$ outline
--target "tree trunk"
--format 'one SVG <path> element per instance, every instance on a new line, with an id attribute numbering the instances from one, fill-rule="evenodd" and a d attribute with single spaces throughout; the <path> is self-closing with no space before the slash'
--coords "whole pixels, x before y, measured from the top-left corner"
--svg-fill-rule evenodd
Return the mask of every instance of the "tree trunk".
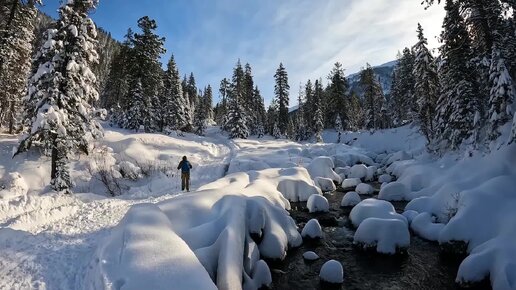
<path id="1" fill-rule="evenodd" d="M 58 155 L 57 148 L 57 141 L 56 143 L 57 136 L 56 134 L 52 134 L 52 142 L 51 161 L 51 180 L 52 180 L 57 177 L 57 159 Z"/>

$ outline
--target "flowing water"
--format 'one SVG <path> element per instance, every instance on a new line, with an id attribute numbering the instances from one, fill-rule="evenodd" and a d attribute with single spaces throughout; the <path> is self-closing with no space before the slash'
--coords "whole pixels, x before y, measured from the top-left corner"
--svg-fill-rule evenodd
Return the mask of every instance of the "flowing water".
<path id="1" fill-rule="evenodd" d="M 430 289 L 434 290 L 445 289 L 460 289 L 455 282 L 455 277 L 461 259 L 447 257 L 441 253 L 437 243 L 427 241 L 412 235 L 410 247 L 405 255 L 388 256 L 370 252 L 365 252 L 354 247 L 353 242 L 354 229 L 348 218 L 351 208 L 340 208 L 340 202 L 345 192 L 341 190 L 325 195 L 330 203 L 330 212 L 321 214 L 310 214 L 306 208 L 306 203 L 291 203 L 292 207 L 291 214 L 301 230 L 307 221 L 313 218 L 317 218 L 323 228 L 324 236 L 322 240 L 314 242 L 305 241 L 301 247 L 290 250 L 286 259 L 281 262 L 269 262 L 273 277 L 273 289 L 365 289 L 369 290 L 384 289 Z M 325 285 L 320 282 L 318 275 L 323 263 L 333 258 L 341 262 L 344 268 L 344 274 L 345 282 L 341 285 Z M 305 261 L 302 256 L 305 251 L 315 251 L 321 258 L 313 262 Z M 488 282 L 470 289 L 491 289 Z M 393 203 L 397 211 L 401 212 L 406 203 Z M 362 196 L 367 198 L 372 196 Z"/>

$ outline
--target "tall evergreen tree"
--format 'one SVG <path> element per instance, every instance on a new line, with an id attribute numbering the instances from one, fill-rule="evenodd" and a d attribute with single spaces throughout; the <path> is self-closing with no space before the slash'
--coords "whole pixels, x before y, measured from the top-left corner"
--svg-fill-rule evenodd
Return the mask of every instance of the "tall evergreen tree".
<path id="1" fill-rule="evenodd" d="M 281 62 L 274 76 L 275 80 L 275 97 L 277 98 L 279 107 L 278 126 L 281 134 L 285 135 L 287 130 L 289 118 L 288 116 L 289 112 L 289 93 L 290 87 L 288 83 L 288 76 L 285 68 Z"/>
<path id="2" fill-rule="evenodd" d="M 40 48 L 37 57 L 36 67 L 30 78 L 26 123 L 29 127 L 28 134 L 23 137 L 14 155 L 29 149 L 34 141 L 44 141 L 52 150 L 51 185 L 57 191 L 68 191 L 73 185 L 68 169 L 68 154 L 77 150 L 88 152 L 90 139 L 102 137 L 102 129 L 99 123 L 93 119 L 94 108 L 90 104 L 99 98 L 95 85 L 96 79 L 90 68 L 93 63 L 97 61 L 98 55 L 95 49 L 96 28 L 93 22 L 88 16 L 88 12 L 96 6 L 97 1 L 91 0 L 66 1 L 59 9 L 59 18 L 55 29 L 50 29 L 46 32 L 47 40 Z"/>
<path id="3" fill-rule="evenodd" d="M 414 116 L 417 111 L 417 103 L 414 94 L 414 87 L 415 81 L 413 73 L 414 69 L 414 63 L 415 59 L 414 54 L 411 49 L 405 48 L 399 58 L 398 64 L 395 69 L 393 89 L 391 92 L 391 96 L 396 105 L 394 113 L 394 123 L 397 125 L 402 125 L 415 119 Z"/>
<path id="4" fill-rule="evenodd" d="M 441 91 L 437 106 L 436 132 L 438 149 L 441 150 L 449 148 L 456 149 L 466 140 L 474 135 L 474 117 L 477 110 L 475 104 L 475 77 L 470 70 L 468 64 L 471 57 L 471 47 L 470 40 L 466 26 L 459 9 L 459 5 L 452 0 L 447 0 L 445 5 L 446 15 L 443 26 L 444 31 L 441 36 L 442 45 L 441 50 L 442 65 L 440 69 L 440 81 Z"/>
<path id="5" fill-rule="evenodd" d="M 417 99 L 417 105 L 418 107 L 417 116 L 422 134 L 427 138 L 428 142 L 430 142 L 434 135 L 434 126 L 433 122 L 435 113 L 435 108 L 437 101 L 439 89 L 438 88 L 438 81 L 437 69 L 435 64 L 435 60 L 427 47 L 427 40 L 424 36 L 422 27 L 418 23 L 418 42 L 414 47 L 414 51 L 416 55 L 413 74 L 415 79 L 414 92 Z"/>
<path id="6" fill-rule="evenodd" d="M 382 108 L 385 103 L 385 98 L 380 84 L 375 75 L 374 71 L 368 63 L 366 67 L 361 73 L 360 76 L 360 83 L 364 92 L 365 127 L 368 129 L 380 129 L 385 122 L 382 115 Z"/>
<path id="7" fill-rule="evenodd" d="M 328 126 L 335 127 L 335 122 L 338 116 L 342 122 L 343 128 L 348 128 L 349 118 L 348 114 L 350 109 L 348 108 L 349 102 L 349 98 L 348 94 L 349 86 L 346 78 L 344 72 L 344 70 L 341 63 L 336 62 L 329 76 L 330 83 L 329 83 L 327 100 L 329 105 L 326 110 L 327 114 Z"/>
<path id="8" fill-rule="evenodd" d="M 0 27 L 0 86 L 2 89 L 0 92 L 0 127 L 6 123 L 10 134 L 14 133 L 16 121 L 23 95 L 26 93 L 26 80 L 30 71 L 31 63 L 32 43 L 34 39 L 33 32 L 34 28 L 33 24 L 36 16 L 36 11 L 35 4 L 41 2 L 36 0 L 28 0 L 26 3 L 20 0 L 14 0 L 9 3 L 2 4 L 3 8 L 9 8 L 0 16 L 4 18 L 6 23 Z"/>
<path id="9" fill-rule="evenodd" d="M 165 87 L 164 92 L 166 103 L 162 104 L 166 109 L 167 113 L 167 123 L 170 128 L 174 130 L 182 130 L 184 131 L 188 129 L 188 113 L 187 102 L 182 91 L 181 78 L 173 55 L 172 55 L 167 65 L 167 69 L 165 73 L 164 84 Z"/>
<path id="10" fill-rule="evenodd" d="M 315 109 L 313 118 L 314 126 L 313 128 L 316 140 L 319 143 L 323 141 L 321 135 L 324 128 L 324 123 L 323 119 L 324 117 L 322 111 L 322 102 L 324 93 L 321 80 L 316 80 L 314 84 L 313 100 L 314 104 L 314 109 Z"/>

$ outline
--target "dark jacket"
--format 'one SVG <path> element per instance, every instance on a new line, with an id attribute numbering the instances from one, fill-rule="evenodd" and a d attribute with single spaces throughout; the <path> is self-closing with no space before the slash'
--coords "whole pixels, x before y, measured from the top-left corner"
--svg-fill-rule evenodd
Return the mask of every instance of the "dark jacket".
<path id="1" fill-rule="evenodd" d="M 185 160 L 182 160 L 179 164 L 177 168 L 177 169 L 181 169 L 182 173 L 189 173 L 191 168 L 193 168 L 189 161 Z"/>

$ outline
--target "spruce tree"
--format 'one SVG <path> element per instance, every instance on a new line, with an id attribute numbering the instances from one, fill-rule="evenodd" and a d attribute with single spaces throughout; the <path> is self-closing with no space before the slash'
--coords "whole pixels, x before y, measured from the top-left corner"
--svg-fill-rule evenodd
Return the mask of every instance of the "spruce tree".
<path id="1" fill-rule="evenodd" d="M 310 137 L 314 132 L 314 128 L 312 120 L 314 120 L 314 113 L 316 109 L 316 107 L 314 101 L 314 96 L 312 83 L 309 79 L 305 85 L 305 99 L 306 99 L 305 103 L 304 116 L 304 120 L 306 120 L 307 124 L 306 123 L 307 138 L 311 138 Z"/>
<path id="2" fill-rule="evenodd" d="M 382 116 L 382 108 L 385 103 L 385 98 L 380 84 L 376 77 L 375 73 L 371 66 L 368 63 L 366 67 L 361 73 L 360 76 L 360 83 L 364 92 L 364 99 L 365 121 L 365 128 L 370 129 L 380 129 L 385 122 L 384 117 L 386 116 Z"/>
<path id="3" fill-rule="evenodd" d="M 287 130 L 289 119 L 288 115 L 289 113 L 289 93 L 290 87 L 288 83 L 288 76 L 285 68 L 281 62 L 274 76 L 275 80 L 275 97 L 278 101 L 279 108 L 278 125 L 279 130 L 282 135 L 285 135 Z"/>
<path id="4" fill-rule="evenodd" d="M 395 71 L 393 89 L 391 92 L 391 97 L 394 98 L 394 102 L 396 105 L 396 109 L 394 113 L 394 123 L 397 125 L 402 125 L 413 120 L 417 111 L 417 103 L 414 94 L 414 87 L 415 81 L 413 73 L 414 69 L 414 63 L 415 59 L 414 54 L 411 49 L 405 48 L 399 58 Z"/>
<path id="5" fill-rule="evenodd" d="M 92 138 L 99 138 L 103 135 L 101 125 L 92 117 L 95 111 L 91 104 L 98 99 L 98 93 L 95 85 L 96 79 L 91 70 L 91 65 L 98 60 L 98 55 L 95 49 L 96 28 L 93 22 L 88 16 L 88 12 L 96 7 L 97 1 L 91 0 L 76 0 L 67 2 L 59 8 L 59 19 L 55 28 L 49 29 L 46 33 L 47 41 L 41 46 L 37 56 L 36 66 L 30 78 L 29 89 L 29 94 L 26 105 L 26 123 L 29 127 L 27 133 L 22 139 L 14 155 L 29 149 L 34 141 L 41 141 L 51 148 L 51 186 L 57 191 L 69 191 L 73 184 L 68 169 L 68 153 L 78 150 L 88 153 Z"/>
<path id="6" fill-rule="evenodd" d="M 414 47 L 414 51 L 416 55 L 413 72 L 415 80 L 414 92 L 417 99 L 417 104 L 418 108 L 417 113 L 417 119 L 419 123 L 421 132 L 427 139 L 429 143 L 434 135 L 434 122 L 435 108 L 437 101 L 439 89 L 438 88 L 438 80 L 437 69 L 435 65 L 435 60 L 427 47 L 427 40 L 424 36 L 422 27 L 418 23 L 418 42 Z"/>
<path id="7" fill-rule="evenodd" d="M 337 117 L 335 121 L 335 129 L 338 134 L 337 144 L 341 142 L 341 137 L 343 130 L 342 123 L 341 119 L 339 115 L 337 115 Z"/>
<path id="8" fill-rule="evenodd" d="M 229 104 L 230 108 L 228 114 L 228 119 L 226 127 L 229 134 L 229 137 L 233 139 L 238 138 L 244 139 L 248 138 L 249 134 L 249 130 L 246 125 L 247 121 L 244 114 L 244 110 L 243 106 L 239 104 L 239 98 L 233 98 Z"/>
<path id="9" fill-rule="evenodd" d="M 344 70 L 341 63 L 336 62 L 329 76 L 330 84 L 329 82 L 327 101 L 329 105 L 327 107 L 327 114 L 328 126 L 334 127 L 336 125 L 335 122 L 338 116 L 341 119 L 343 128 L 348 128 L 349 118 L 349 107 L 348 109 L 349 102 L 349 98 L 348 94 L 349 86 L 346 78 L 344 72 Z"/>
<path id="10" fill-rule="evenodd" d="M 4 13 L 7 15 L 1 15 L 6 21 L 5 25 L 1 27 L 0 34 L 0 86 L 2 89 L 0 92 L 0 128 L 5 124 L 7 125 L 9 134 L 13 134 L 15 130 L 15 123 L 18 118 L 18 114 L 23 95 L 26 93 L 26 86 L 27 78 L 31 68 L 31 63 L 32 43 L 34 39 L 33 32 L 34 28 L 33 24 L 36 16 L 36 10 L 35 5 L 42 2 L 35 0 L 29 0 L 25 3 L 19 0 L 14 0 L 9 5 L 3 7 L 9 9 Z"/>
<path id="11" fill-rule="evenodd" d="M 471 57 L 471 47 L 470 40 L 465 23 L 459 11 L 459 5 L 452 0 L 447 0 L 445 5 L 446 15 L 443 26 L 444 31 L 441 36 L 442 45 L 441 50 L 442 65 L 440 69 L 440 80 L 441 92 L 437 103 L 436 136 L 438 150 L 453 149 L 458 149 L 460 145 L 474 134 L 474 119 L 476 110 L 475 101 L 475 77 L 470 70 L 468 64 Z"/>
<path id="12" fill-rule="evenodd" d="M 316 142 L 320 143 L 323 141 L 321 135 L 324 128 L 324 117 L 322 111 L 323 92 L 322 81 L 320 80 L 316 80 L 314 85 L 313 100 L 314 106 L 314 110 L 313 120 L 314 126 L 313 126 Z"/>
<path id="13" fill-rule="evenodd" d="M 188 113 L 187 102 L 182 91 L 181 78 L 173 55 L 172 55 L 167 65 L 167 69 L 165 73 L 164 82 L 164 94 L 166 98 L 166 103 L 162 105 L 166 108 L 167 114 L 167 123 L 172 130 L 180 130 L 184 131 L 187 130 L 188 124 Z"/>

